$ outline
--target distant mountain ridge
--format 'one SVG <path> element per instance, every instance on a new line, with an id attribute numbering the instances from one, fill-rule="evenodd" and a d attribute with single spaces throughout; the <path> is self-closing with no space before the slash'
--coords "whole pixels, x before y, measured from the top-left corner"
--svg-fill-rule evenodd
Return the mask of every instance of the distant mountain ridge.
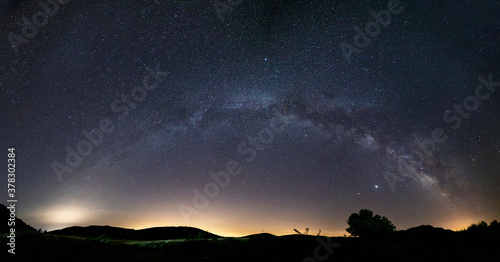
<path id="1" fill-rule="evenodd" d="M 240 237 L 242 238 L 275 238 L 278 236 L 268 233 L 256 233 L 258 234 L 253 234 L 245 236 Z"/>
<path id="2" fill-rule="evenodd" d="M 200 229 L 192 227 L 156 227 L 137 230 L 117 227 L 92 225 L 92 226 L 83 227 L 79 226 L 74 226 L 62 229 L 51 231 L 48 233 L 55 235 L 60 235 L 97 238 L 102 236 L 113 239 L 136 240 L 158 240 L 179 239 L 192 238 L 190 239 L 213 238 L 218 238 L 222 237 Z"/>
<path id="3" fill-rule="evenodd" d="M 440 227 L 434 227 L 430 225 L 421 225 L 415 227 L 409 228 L 405 230 L 401 230 L 396 232 L 396 233 L 401 235 L 402 234 L 412 236 L 417 236 L 436 235 L 444 235 L 446 236 L 454 234 L 459 232 L 456 232 L 448 229 L 444 229 Z"/>

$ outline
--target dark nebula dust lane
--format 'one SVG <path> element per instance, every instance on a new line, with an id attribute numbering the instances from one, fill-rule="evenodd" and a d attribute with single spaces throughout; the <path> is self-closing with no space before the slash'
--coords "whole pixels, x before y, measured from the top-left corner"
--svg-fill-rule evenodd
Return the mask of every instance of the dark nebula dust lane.
<path id="1" fill-rule="evenodd" d="M 348 216 L 364 207 L 387 217 L 401 229 L 426 224 L 457 230 L 477 221 L 499 219 L 500 153 L 499 122 L 500 50 L 500 20 L 495 10 L 500 8 L 498 1 L 448 1 L 432 3 L 409 1 L 294 1 L 207 1 L 136 1 L 132 3 L 111 3 L 91 0 L 83 1 L 59 1 L 49 6 L 45 1 L 10 1 L 0 6 L 0 111 L 2 151 L 13 145 L 17 152 L 18 215 L 31 225 L 49 230 L 75 225 L 110 225 L 134 228 L 173 225 L 194 226 L 229 237 L 265 231 L 277 234 L 289 234 L 293 228 L 308 228 L 329 235 L 344 235 Z M 6 164 L 6 154 L 1 153 L 0 160 Z M 6 188 L 6 179 L 0 181 L 0 188 Z"/>

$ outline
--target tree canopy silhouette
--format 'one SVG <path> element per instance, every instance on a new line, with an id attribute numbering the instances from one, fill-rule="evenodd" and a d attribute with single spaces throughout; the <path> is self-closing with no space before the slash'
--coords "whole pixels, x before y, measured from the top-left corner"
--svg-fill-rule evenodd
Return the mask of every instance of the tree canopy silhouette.
<path id="1" fill-rule="evenodd" d="M 396 230 L 395 225 L 384 216 L 377 215 L 373 216 L 373 212 L 367 209 L 360 209 L 359 214 L 355 213 L 351 214 L 347 221 L 349 227 L 345 230 L 354 236 L 363 236 L 384 233 L 392 232 Z"/>

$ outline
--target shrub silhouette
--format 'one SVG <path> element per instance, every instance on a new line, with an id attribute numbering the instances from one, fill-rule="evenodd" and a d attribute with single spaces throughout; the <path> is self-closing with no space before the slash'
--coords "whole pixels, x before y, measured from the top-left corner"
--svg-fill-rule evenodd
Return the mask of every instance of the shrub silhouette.
<path id="1" fill-rule="evenodd" d="M 500 233 L 500 224 L 497 220 L 493 220 L 490 224 L 488 227 L 488 225 L 485 221 L 481 221 L 477 223 L 471 224 L 471 225 L 467 227 L 467 229 L 461 231 L 476 233 L 480 233 L 480 234 L 489 232 L 490 233 Z"/>
<path id="2" fill-rule="evenodd" d="M 472 232 L 482 232 L 487 230 L 488 226 L 488 224 L 484 221 L 480 221 L 480 222 L 473 224 L 470 225 L 467 229 L 467 231 Z"/>
<path id="3" fill-rule="evenodd" d="M 393 223 L 386 218 L 387 217 L 377 215 L 373 216 L 373 212 L 367 209 L 360 209 L 359 214 L 355 213 L 351 214 L 347 221 L 349 227 L 345 230 L 354 236 L 364 236 L 376 234 L 381 234 L 385 233 L 394 232 L 396 228 Z"/>

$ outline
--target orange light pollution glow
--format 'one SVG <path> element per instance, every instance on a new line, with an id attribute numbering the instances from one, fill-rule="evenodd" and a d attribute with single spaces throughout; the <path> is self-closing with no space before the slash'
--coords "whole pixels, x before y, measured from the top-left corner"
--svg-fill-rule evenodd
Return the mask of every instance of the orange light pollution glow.
<path id="1" fill-rule="evenodd" d="M 265 209 L 255 210 L 247 208 L 241 208 L 229 210 L 227 206 L 215 204 L 205 210 L 198 216 L 193 218 L 192 223 L 187 224 L 183 221 L 182 216 L 175 208 L 169 209 L 163 209 L 159 207 L 137 207 L 136 211 L 127 212 L 99 207 L 92 208 L 88 204 L 75 202 L 67 202 L 67 203 L 50 206 L 35 211 L 26 215 L 29 223 L 47 230 L 53 230 L 76 225 L 80 226 L 97 225 L 107 225 L 126 228 L 138 229 L 167 226 L 190 226 L 199 228 L 221 236 L 235 237 L 264 232 L 279 235 L 295 234 L 294 228 L 303 231 L 309 227 L 309 234 L 316 234 L 321 229 L 321 235 L 334 236 L 350 235 L 344 230 L 347 226 L 346 219 L 351 214 L 345 213 L 330 217 L 317 218 L 318 216 L 311 217 L 308 213 L 313 210 L 302 210 L 305 212 L 281 211 L 272 213 Z M 478 220 L 470 217 L 462 217 L 455 219 L 438 221 L 433 225 L 454 230 L 463 229 Z M 401 224 L 397 225 L 399 230 L 420 225 L 418 224 Z M 392 221 L 400 220 L 395 216 Z"/>

